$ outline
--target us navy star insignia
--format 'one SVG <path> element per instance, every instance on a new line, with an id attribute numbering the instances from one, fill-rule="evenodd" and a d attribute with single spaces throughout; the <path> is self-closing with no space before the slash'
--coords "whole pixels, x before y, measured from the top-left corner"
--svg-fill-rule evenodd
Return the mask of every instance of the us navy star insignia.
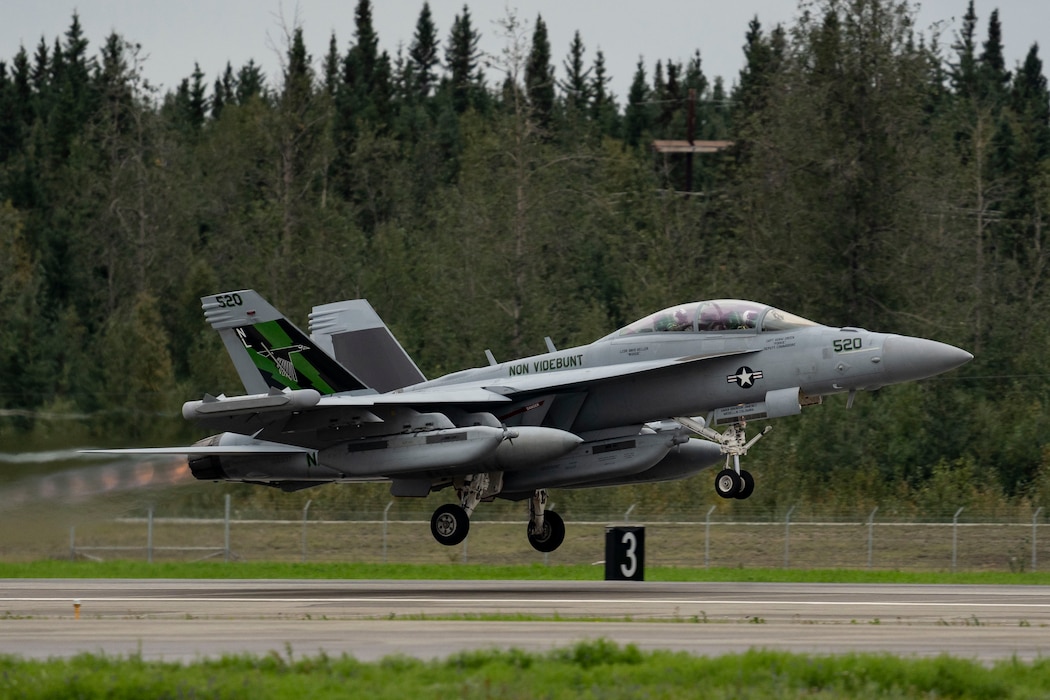
<path id="1" fill-rule="evenodd" d="M 753 371 L 750 367 L 744 366 L 738 369 L 736 373 L 728 376 L 727 383 L 736 383 L 742 388 L 749 388 L 753 386 L 756 380 L 763 378 L 763 371 Z"/>

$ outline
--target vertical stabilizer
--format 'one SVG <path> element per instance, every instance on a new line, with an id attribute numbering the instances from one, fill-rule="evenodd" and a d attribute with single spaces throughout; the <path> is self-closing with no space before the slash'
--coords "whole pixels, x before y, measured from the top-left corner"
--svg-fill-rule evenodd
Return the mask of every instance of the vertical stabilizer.
<path id="1" fill-rule="evenodd" d="M 254 290 L 240 290 L 201 297 L 206 320 L 218 331 L 248 394 L 263 394 L 272 389 L 313 389 L 323 394 L 365 390 L 370 388 L 329 355 Z"/>
<path id="2" fill-rule="evenodd" d="M 310 315 L 311 338 L 323 349 L 370 386 L 380 392 L 385 392 L 425 381 L 425 377 L 366 299 L 358 299 L 331 303 L 315 307 Z"/>

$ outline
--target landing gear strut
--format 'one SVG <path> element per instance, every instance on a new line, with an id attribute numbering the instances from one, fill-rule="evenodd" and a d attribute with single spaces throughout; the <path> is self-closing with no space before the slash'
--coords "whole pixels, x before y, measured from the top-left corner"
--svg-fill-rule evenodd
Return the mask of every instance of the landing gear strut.
<path id="1" fill-rule="evenodd" d="M 536 491 L 530 501 L 530 518 L 527 529 L 528 541 L 536 551 L 547 553 L 551 552 L 558 548 L 564 540 L 565 534 L 565 527 L 563 519 L 554 511 L 545 511 L 548 498 L 546 490 L 541 489 Z"/>
<path id="2" fill-rule="evenodd" d="M 722 453 L 726 455 L 726 465 L 715 477 L 715 491 L 722 498 L 746 499 L 753 493 L 755 485 L 754 479 L 749 472 L 740 468 L 740 457 L 747 454 L 748 450 L 771 430 L 772 426 L 767 426 L 757 435 L 748 441 L 745 434 L 746 422 L 741 419 L 730 425 L 722 434 L 710 428 L 702 420 L 690 418 L 680 417 L 675 420 L 692 431 L 718 444 Z"/>
<path id="3" fill-rule="evenodd" d="M 437 542 L 447 546 L 453 546 L 462 543 L 469 533 L 471 514 L 480 502 L 493 499 L 502 490 L 502 472 L 472 474 L 455 485 L 461 504 L 446 504 L 436 508 L 431 520 L 431 532 Z M 529 521 L 527 525 L 527 538 L 532 547 L 538 551 L 546 553 L 554 551 L 563 543 L 565 536 L 565 525 L 563 519 L 555 512 L 546 510 L 548 495 L 546 489 L 539 489 L 529 500 Z"/>
<path id="4" fill-rule="evenodd" d="M 455 486 L 460 500 L 460 504 L 445 504 L 436 509 L 431 520 L 431 532 L 437 542 L 447 546 L 453 546 L 463 542 L 469 532 L 471 514 L 482 500 L 491 500 L 502 488 L 502 472 L 471 474 Z"/>

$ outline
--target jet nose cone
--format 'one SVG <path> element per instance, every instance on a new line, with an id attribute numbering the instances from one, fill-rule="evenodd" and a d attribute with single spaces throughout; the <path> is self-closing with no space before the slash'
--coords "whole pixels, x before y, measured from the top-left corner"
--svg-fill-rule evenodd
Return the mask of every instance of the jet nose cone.
<path id="1" fill-rule="evenodd" d="M 886 379 L 888 383 L 896 383 L 927 378 L 956 368 L 973 359 L 972 354 L 959 348 L 941 342 L 906 336 L 890 336 L 884 341 L 882 359 Z"/>

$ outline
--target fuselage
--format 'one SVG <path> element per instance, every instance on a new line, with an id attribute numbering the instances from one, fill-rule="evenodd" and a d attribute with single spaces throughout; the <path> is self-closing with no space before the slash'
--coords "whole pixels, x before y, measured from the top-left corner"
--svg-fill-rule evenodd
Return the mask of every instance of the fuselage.
<path id="1" fill-rule="evenodd" d="M 563 397 L 579 386 L 579 403 L 570 422 L 559 426 L 577 433 L 680 416 L 697 415 L 766 401 L 770 393 L 796 391 L 800 401 L 837 393 L 871 389 L 930 376 L 952 369 L 973 357 L 969 353 L 935 341 L 859 329 L 823 326 L 762 304 L 738 300 L 719 300 L 669 307 L 587 345 L 459 372 L 403 390 L 407 391 L 453 386 L 500 387 L 508 393 L 524 392 L 533 397 L 555 392 Z"/>

